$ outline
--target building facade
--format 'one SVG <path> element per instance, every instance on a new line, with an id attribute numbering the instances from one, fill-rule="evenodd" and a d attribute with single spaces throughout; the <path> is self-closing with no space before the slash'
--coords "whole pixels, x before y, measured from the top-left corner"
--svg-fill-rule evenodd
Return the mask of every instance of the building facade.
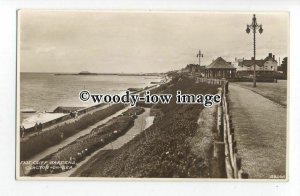
<path id="1" fill-rule="evenodd" d="M 272 53 L 269 53 L 267 57 L 264 59 L 256 60 L 254 61 L 253 57 L 251 60 L 241 59 L 237 59 L 237 57 L 233 63 L 233 64 L 236 69 L 238 77 L 239 76 L 244 76 L 253 74 L 254 69 L 254 65 L 256 65 L 256 69 L 258 76 L 259 74 L 263 75 L 268 74 L 272 74 L 275 72 L 277 72 L 278 67 L 278 63 L 275 58 L 275 55 L 272 55 Z"/>

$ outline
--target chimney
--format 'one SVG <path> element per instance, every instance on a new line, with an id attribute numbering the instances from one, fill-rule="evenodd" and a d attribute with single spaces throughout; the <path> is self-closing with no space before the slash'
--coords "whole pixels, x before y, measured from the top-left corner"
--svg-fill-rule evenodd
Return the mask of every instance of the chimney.
<path id="1" fill-rule="evenodd" d="M 273 60 L 275 60 L 275 55 L 273 55 Z"/>
<path id="2" fill-rule="evenodd" d="M 251 60 L 254 60 L 254 57 L 251 57 Z"/>
<path id="3" fill-rule="evenodd" d="M 269 53 L 269 57 L 272 58 L 272 53 Z"/>

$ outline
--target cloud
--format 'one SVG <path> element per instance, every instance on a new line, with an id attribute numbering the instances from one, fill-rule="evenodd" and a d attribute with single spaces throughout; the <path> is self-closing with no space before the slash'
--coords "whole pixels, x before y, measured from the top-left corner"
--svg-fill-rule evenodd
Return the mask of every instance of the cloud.
<path id="1" fill-rule="evenodd" d="M 20 31 L 21 41 L 21 71 L 44 72 L 78 72 L 84 70 L 96 72 L 158 72 L 178 69 L 189 63 L 197 63 L 196 53 L 200 48 L 204 54 L 202 64 L 208 64 L 218 56 L 222 56 L 229 61 L 237 57 L 250 58 L 253 54 L 253 37 L 245 32 L 246 24 L 251 23 L 252 13 L 172 13 L 106 12 L 46 11 L 26 11 L 21 12 L 20 19 L 21 27 Z M 262 58 L 270 52 L 283 57 L 287 55 L 289 29 L 287 25 L 289 18 L 287 13 L 280 12 L 276 13 L 257 13 L 258 21 L 263 24 L 265 32 L 257 37 L 257 57 Z"/>

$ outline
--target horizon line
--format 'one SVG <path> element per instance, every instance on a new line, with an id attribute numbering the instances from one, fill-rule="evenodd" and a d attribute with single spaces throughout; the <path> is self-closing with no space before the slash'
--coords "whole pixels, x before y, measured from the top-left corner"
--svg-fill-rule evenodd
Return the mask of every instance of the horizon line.
<path id="1" fill-rule="evenodd" d="M 83 72 L 87 72 L 91 74 L 161 74 L 166 72 L 91 72 L 87 71 L 73 72 L 49 72 L 33 71 L 20 71 L 20 73 L 55 73 L 72 74 L 78 74 Z"/>

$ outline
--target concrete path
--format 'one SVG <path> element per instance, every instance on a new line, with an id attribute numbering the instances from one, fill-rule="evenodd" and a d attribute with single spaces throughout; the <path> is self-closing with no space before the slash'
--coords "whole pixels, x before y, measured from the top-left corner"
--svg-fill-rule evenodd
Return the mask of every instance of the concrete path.
<path id="1" fill-rule="evenodd" d="M 287 109 L 264 97 L 250 90 L 244 88 L 233 83 L 230 83 L 229 88 L 229 97 L 230 103 L 229 107 L 233 122 L 233 125 L 235 129 L 235 137 L 237 141 L 238 154 L 242 159 L 242 168 L 248 173 L 250 178 L 285 178 L 286 172 L 286 143 L 287 127 L 286 129 Z"/>

